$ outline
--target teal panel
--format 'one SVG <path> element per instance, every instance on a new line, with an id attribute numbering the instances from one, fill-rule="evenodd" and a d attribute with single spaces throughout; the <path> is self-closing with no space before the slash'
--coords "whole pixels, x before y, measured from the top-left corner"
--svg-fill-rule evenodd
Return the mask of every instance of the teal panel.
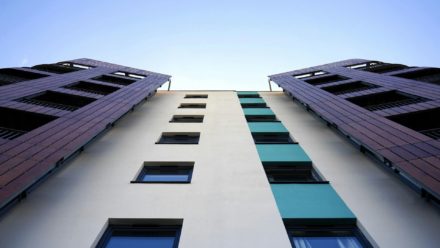
<path id="1" fill-rule="evenodd" d="M 248 125 L 251 132 L 252 133 L 267 133 L 269 132 L 288 133 L 288 131 L 281 122 L 249 122 Z"/>
<path id="2" fill-rule="evenodd" d="M 239 101 L 240 99 L 240 103 L 265 103 L 265 101 L 261 98 L 240 98 Z"/>
<path id="3" fill-rule="evenodd" d="M 260 157 L 260 160 L 264 163 L 277 163 L 288 162 L 294 164 L 292 165 L 298 164 L 296 165 L 312 164 L 312 162 L 308 156 L 301 147 L 297 144 L 257 144 L 256 146 Z"/>
<path id="4" fill-rule="evenodd" d="M 292 218 L 296 219 L 311 218 L 342 218 L 355 219 L 354 215 L 334 190 L 329 184 L 271 184 L 272 191 L 282 218 Z"/>
<path id="5" fill-rule="evenodd" d="M 237 95 L 258 95 L 260 94 L 256 91 L 239 91 L 238 90 Z"/>
<path id="6" fill-rule="evenodd" d="M 244 109 L 243 110 L 245 115 L 274 115 L 274 114 L 271 109 L 267 108 L 246 108 Z"/>

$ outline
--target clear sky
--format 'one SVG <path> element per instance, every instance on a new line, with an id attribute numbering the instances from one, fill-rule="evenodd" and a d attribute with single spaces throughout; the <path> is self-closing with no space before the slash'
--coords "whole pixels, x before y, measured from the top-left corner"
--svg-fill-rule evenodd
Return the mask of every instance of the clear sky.
<path id="1" fill-rule="evenodd" d="M 412 65 L 440 67 L 440 0 L 386 0 L 316 1 L 312 0 L 270 1 L 245 1 L 235 0 L 199 1 L 183 0 L 177 1 L 159 0 L 155 1 L 115 0 L 98 1 L 86 0 L 67 1 L 59 0 L 0 0 L 0 42 L 1 52 L 0 67 L 28 66 L 70 59 L 86 57 L 173 75 L 173 89 L 214 89 L 267 90 L 267 75 L 352 58 L 367 58 Z"/>

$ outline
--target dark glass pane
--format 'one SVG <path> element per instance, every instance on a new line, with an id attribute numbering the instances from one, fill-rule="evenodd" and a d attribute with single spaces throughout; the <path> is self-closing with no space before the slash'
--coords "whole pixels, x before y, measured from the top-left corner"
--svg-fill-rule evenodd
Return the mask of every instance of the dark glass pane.
<path id="1" fill-rule="evenodd" d="M 343 237 L 293 237 L 293 241 L 295 248 L 362 248 L 361 244 L 356 237 L 350 236 Z"/>
<path id="2" fill-rule="evenodd" d="M 163 248 L 172 248 L 173 246 L 175 237 L 148 237 L 118 236 L 114 236 L 110 238 L 110 239 L 106 247 L 107 248 Z"/>
<path id="3" fill-rule="evenodd" d="M 167 174 L 145 174 L 143 177 L 143 181 L 150 182 L 184 182 L 188 181 L 189 177 L 189 175 Z"/>

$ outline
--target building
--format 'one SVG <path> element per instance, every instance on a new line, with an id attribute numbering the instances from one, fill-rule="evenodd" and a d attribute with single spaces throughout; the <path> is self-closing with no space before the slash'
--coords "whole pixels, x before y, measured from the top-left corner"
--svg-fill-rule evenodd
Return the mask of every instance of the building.
<path id="1" fill-rule="evenodd" d="M 352 60 L 271 76 L 271 80 L 283 88 L 285 92 L 187 91 L 156 91 L 160 86 L 170 81 L 170 76 L 87 59 L 80 59 L 28 68 L 0 69 L 0 128 L 1 132 L 0 199 L 2 214 L 0 221 L 1 247 L 140 247 L 142 243 L 162 247 L 306 247 L 331 243 L 337 247 L 436 247 L 439 242 L 438 188 L 428 177 L 436 179 L 438 164 L 431 157 L 438 158 L 439 143 L 432 126 L 420 128 L 400 115 L 435 108 L 437 85 L 389 76 L 426 70 L 363 60 Z M 360 126 L 369 120 L 383 121 L 396 124 L 397 134 L 385 127 L 393 142 L 410 137 L 421 141 L 385 147 L 374 128 L 367 134 L 353 127 L 352 122 Z M 411 98 L 411 103 L 379 109 L 350 98 L 388 91 Z M 420 166 L 395 146 L 408 150 L 432 167 Z M 369 117 L 367 121 L 347 122 L 344 116 L 356 118 Z M 338 107 L 346 98 L 356 104 L 344 103 L 343 115 Z M 329 76 L 343 79 L 334 84 Z M 438 123 L 434 116 L 429 123 Z M 396 156 L 386 155 L 388 150 Z"/>

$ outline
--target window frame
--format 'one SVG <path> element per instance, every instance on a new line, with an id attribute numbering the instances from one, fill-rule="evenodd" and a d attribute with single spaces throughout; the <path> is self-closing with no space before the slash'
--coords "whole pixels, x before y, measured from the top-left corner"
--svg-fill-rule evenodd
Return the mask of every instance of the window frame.
<path id="1" fill-rule="evenodd" d="M 200 140 L 200 132 L 163 132 L 156 143 L 154 144 L 161 144 L 170 145 L 174 144 L 179 145 L 195 145 L 199 144 Z M 190 142 L 179 142 L 179 140 L 173 141 L 175 142 L 171 141 L 164 140 L 164 136 L 187 136 L 191 137 L 192 136 L 196 137 L 196 141 Z"/>
<path id="2" fill-rule="evenodd" d="M 135 178 L 130 183 L 137 184 L 158 184 L 156 183 L 163 184 L 163 183 L 170 184 L 187 184 L 191 183 L 194 167 L 194 162 L 186 161 L 179 162 L 144 162 L 143 164 L 136 174 Z M 173 171 L 179 170 L 187 170 L 187 174 L 175 174 L 178 175 L 188 175 L 188 179 L 185 181 L 174 181 L 170 180 L 156 181 L 144 181 L 143 178 L 147 173 L 148 169 L 161 169 Z M 172 175 L 170 174 L 163 174 L 166 175 Z"/>
<path id="3" fill-rule="evenodd" d="M 182 103 L 177 107 L 180 109 L 206 109 L 207 105 L 206 103 Z"/>
<path id="4" fill-rule="evenodd" d="M 132 237 L 136 237 L 133 235 L 129 235 L 135 233 L 138 237 L 140 233 L 144 232 L 145 234 L 150 233 L 159 234 L 170 233 L 174 232 L 174 242 L 171 248 L 177 248 L 179 244 L 183 223 L 183 219 L 118 219 L 110 218 L 107 222 L 104 230 L 102 234 L 96 242 L 95 248 L 105 248 L 108 244 L 112 237 L 117 236 Z M 116 231 L 124 233 L 124 235 L 114 235 Z M 171 237 L 172 235 L 168 236 Z"/>
<path id="5" fill-rule="evenodd" d="M 208 94 L 186 94 L 184 97 L 184 99 L 206 99 L 208 98 Z"/>
<path id="6" fill-rule="evenodd" d="M 203 123 L 204 119 L 204 115 L 173 115 L 171 120 L 168 122 L 173 123 Z"/>
<path id="7" fill-rule="evenodd" d="M 263 163 L 263 167 L 268 180 L 270 184 L 327 184 L 330 182 L 323 179 L 320 173 L 311 165 L 289 165 L 289 163 Z M 296 176 L 291 174 L 296 173 L 294 172 L 301 173 L 304 175 L 308 173 L 310 175 L 310 179 L 302 180 L 304 179 L 290 180 L 277 180 L 273 177 L 278 174 L 282 176 Z"/>

